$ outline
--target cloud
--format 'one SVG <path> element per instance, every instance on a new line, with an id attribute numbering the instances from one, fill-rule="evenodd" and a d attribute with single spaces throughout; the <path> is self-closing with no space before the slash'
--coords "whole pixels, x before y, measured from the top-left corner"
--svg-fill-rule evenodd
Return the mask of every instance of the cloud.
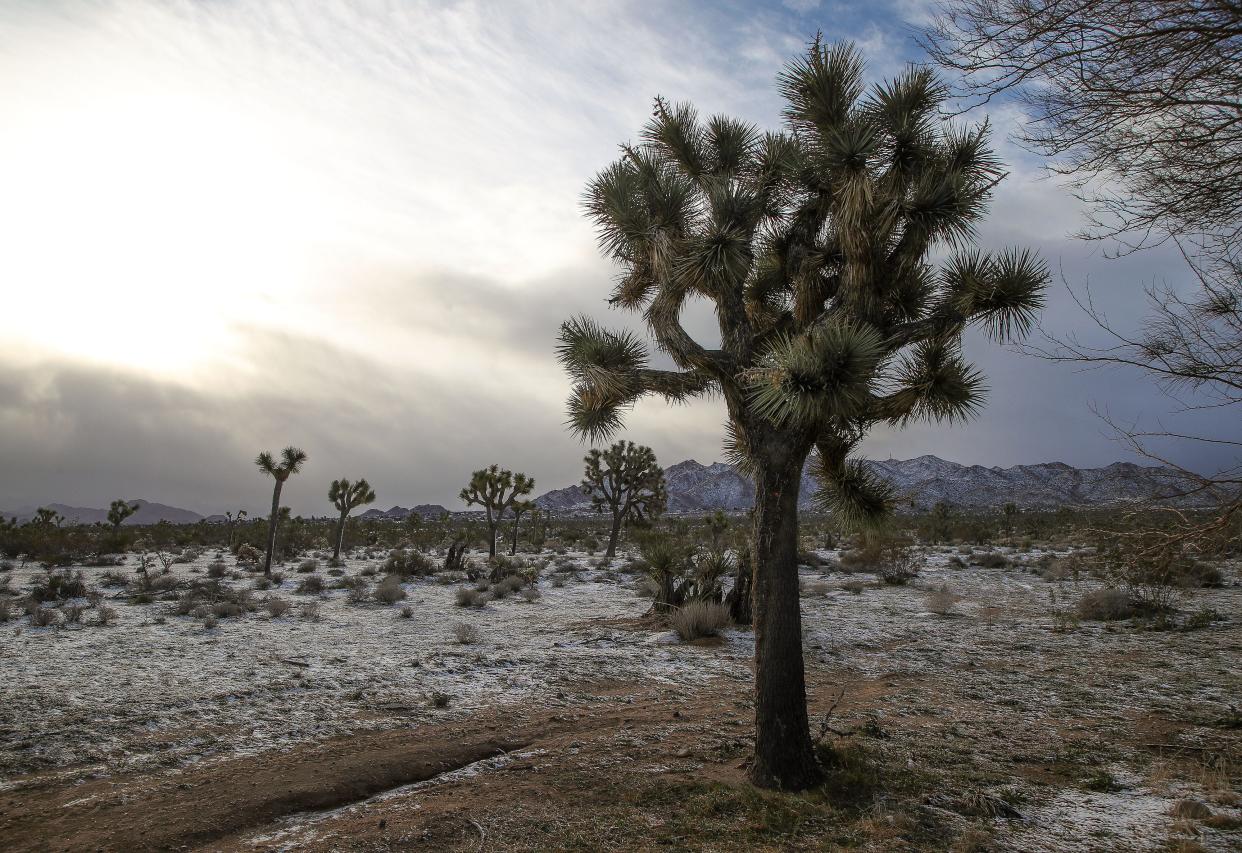
<path id="1" fill-rule="evenodd" d="M 552 357 L 556 327 L 575 312 L 640 329 L 639 319 L 605 309 L 614 270 L 599 254 L 578 202 L 585 182 L 641 130 L 656 94 L 772 127 L 780 121 L 774 76 L 821 26 L 830 39 L 852 38 L 868 58 L 871 79 L 892 74 L 915 54 L 904 19 L 915 21 L 926 4 L 767 3 L 525 2 L 208 3 L 124 1 L 21 4 L 0 8 L 0 103 L 7 121 L 0 143 L 0 224 L 7 236 L 0 267 L 7 302 L 0 326 L 0 507 L 54 500 L 100 504 L 122 495 L 172 502 L 203 511 L 262 507 L 265 485 L 249 463 L 255 453 L 296 442 L 312 454 L 307 471 L 286 493 L 298 512 L 324 511 L 330 478 L 365 476 L 378 486 L 381 504 L 452 500 L 471 469 L 495 461 L 532 473 L 549 489 L 577 481 L 583 449 L 563 428 L 566 380 Z M 934 451 L 961 461 L 1006 464 L 1057 457 L 1080 464 L 1102 464 L 1120 456 L 1087 408 L 1092 401 L 1149 419 L 1169 408 L 1155 390 L 1132 378 L 1074 373 L 972 341 L 968 349 L 993 380 L 992 403 L 979 421 L 964 428 L 877 432 L 867 448 L 904 457 Z M 1105 263 L 1091 245 L 1068 240 L 1081 215 L 1076 202 L 1005 136 L 1021 114 L 1003 104 L 992 109 L 997 144 L 1011 171 L 979 236 L 984 246 L 1033 245 L 1075 284 L 1087 280 L 1118 322 L 1140 318 L 1139 286 L 1155 277 L 1178 280 L 1177 260 L 1164 253 Z M 645 400 L 630 417 L 628 436 L 653 446 L 663 461 L 719 459 L 723 405 L 711 400 L 680 408 Z M 1059 332 L 1082 324 L 1065 291 L 1053 289 L 1045 321 Z M 698 303 L 686 325 L 707 342 L 715 335 L 713 313 Z"/>

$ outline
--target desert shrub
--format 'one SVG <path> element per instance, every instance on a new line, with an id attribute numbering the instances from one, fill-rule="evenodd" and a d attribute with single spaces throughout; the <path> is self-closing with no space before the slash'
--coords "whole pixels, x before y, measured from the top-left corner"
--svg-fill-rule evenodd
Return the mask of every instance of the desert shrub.
<path id="1" fill-rule="evenodd" d="M 830 588 L 828 583 L 821 581 L 804 581 L 801 586 L 801 591 L 803 595 L 810 596 L 824 596 L 829 592 Z"/>
<path id="2" fill-rule="evenodd" d="M 409 619 L 412 618 L 414 612 L 412 607 L 408 606 L 402 606 L 400 613 L 401 618 Z"/>
<path id="3" fill-rule="evenodd" d="M 300 617 L 305 620 L 312 621 L 318 621 L 321 617 L 321 607 L 319 601 L 307 601 L 302 604 L 300 608 Z"/>
<path id="4" fill-rule="evenodd" d="M 201 555 L 201 551 L 197 548 L 187 547 L 174 557 L 172 562 L 178 564 L 186 564 L 191 563 L 198 559 Z"/>
<path id="5" fill-rule="evenodd" d="M 684 642 L 705 637 L 717 636 L 729 622 L 730 616 L 728 607 L 722 603 L 700 599 L 690 601 L 670 614 L 669 618 L 672 628 Z"/>
<path id="6" fill-rule="evenodd" d="M 995 569 L 1004 568 L 1010 565 L 1010 561 L 1005 555 L 998 552 L 985 552 L 985 553 L 974 555 L 971 561 L 973 564 L 984 568 Z"/>
<path id="7" fill-rule="evenodd" d="M 102 627 L 114 624 L 117 618 L 117 612 L 114 608 L 104 605 L 96 607 L 96 612 L 97 624 Z"/>
<path id="8" fill-rule="evenodd" d="M 99 583 L 105 586 L 124 586 L 128 584 L 129 578 L 125 574 L 118 572 L 110 572 L 103 572 L 99 577 Z"/>
<path id="9" fill-rule="evenodd" d="M 389 553 L 382 567 L 385 572 L 391 575 L 426 577 L 432 575 L 438 570 L 438 566 L 428 557 L 415 549 L 396 549 Z"/>
<path id="10" fill-rule="evenodd" d="M 299 564 L 297 568 L 297 572 L 303 574 L 308 574 L 316 572 L 319 566 L 318 560 L 312 559 L 306 559 Z"/>
<path id="11" fill-rule="evenodd" d="M 1113 621 L 1131 618 L 1135 613 L 1130 597 L 1125 591 L 1110 587 L 1106 587 L 1085 594 L 1078 602 L 1076 610 L 1078 618 L 1085 620 L 1104 621 Z"/>
<path id="12" fill-rule="evenodd" d="M 217 579 L 221 579 L 225 577 L 227 572 L 227 567 L 223 560 L 215 560 L 207 566 L 207 574 L 209 578 Z"/>
<path id="13" fill-rule="evenodd" d="M 241 604 L 235 601 L 219 601 L 211 606 L 211 613 L 217 618 L 233 618 L 241 616 L 246 613 L 246 608 Z"/>
<path id="14" fill-rule="evenodd" d="M 477 643 L 480 639 L 480 633 L 475 625 L 467 623 L 459 623 L 454 624 L 452 631 L 455 641 L 459 644 L 467 645 Z"/>
<path id="15" fill-rule="evenodd" d="M 476 589 L 468 587 L 461 587 L 456 591 L 455 598 L 456 605 L 460 607 L 483 607 L 489 599 L 487 594 Z"/>
<path id="16" fill-rule="evenodd" d="M 1076 580 L 1080 577 L 1083 567 L 1081 559 L 1075 555 L 1071 555 L 1061 558 L 1053 558 L 1046 560 L 1041 559 L 1037 566 L 1036 572 L 1043 579 L 1050 582 L 1072 580 Z"/>
<path id="17" fill-rule="evenodd" d="M 954 569 L 966 569 L 966 563 L 958 556 L 954 555 L 947 562 L 947 566 Z"/>
<path id="18" fill-rule="evenodd" d="M 861 594 L 867 585 L 860 581 L 849 581 L 842 584 L 842 589 L 856 595 Z"/>
<path id="19" fill-rule="evenodd" d="M 566 575 L 560 574 L 554 574 L 551 579 L 551 585 L 555 588 L 562 588 L 566 585 L 567 579 Z"/>
<path id="20" fill-rule="evenodd" d="M 281 617 L 291 609 L 292 605 L 288 600 L 283 598 L 273 596 L 266 599 L 264 603 L 265 608 L 270 615 L 274 618 Z"/>
<path id="21" fill-rule="evenodd" d="M 255 568 L 263 561 L 264 555 L 260 550 L 248 544 L 242 544 L 237 548 L 235 557 L 237 565 Z"/>
<path id="22" fill-rule="evenodd" d="M 111 554 L 102 553 L 92 555 L 84 561 L 83 565 L 91 567 L 109 567 L 123 565 L 125 561 L 124 556 L 119 554 Z"/>
<path id="23" fill-rule="evenodd" d="M 155 593 L 168 593 L 178 588 L 182 585 L 182 581 L 173 575 L 160 575 L 150 580 L 146 587 L 148 591 Z"/>
<path id="24" fill-rule="evenodd" d="M 12 618 L 12 608 L 11 601 L 5 597 L 4 599 L 0 599 L 0 624 L 9 622 Z"/>
<path id="25" fill-rule="evenodd" d="M 451 698 L 448 694 L 438 691 L 432 693 L 429 698 L 429 703 L 432 707 L 439 708 L 445 708 L 450 704 Z"/>
<path id="26" fill-rule="evenodd" d="M 368 565 L 361 570 L 359 574 L 363 577 L 372 577 L 378 574 L 378 570 L 376 567 Z"/>
<path id="27" fill-rule="evenodd" d="M 406 598 L 407 594 L 401 585 L 401 576 L 394 574 L 389 574 L 380 582 L 375 591 L 375 598 L 380 602 L 386 604 L 393 604 Z"/>
<path id="28" fill-rule="evenodd" d="M 962 597 L 951 590 L 946 583 L 928 591 L 925 597 L 925 605 L 928 611 L 941 615 L 947 615 L 951 613 L 954 606 Z"/>
<path id="29" fill-rule="evenodd" d="M 253 589 L 261 591 L 272 589 L 273 584 L 271 579 L 265 576 L 261 576 L 256 578 L 253 584 Z"/>
<path id="30" fill-rule="evenodd" d="M 801 566 L 807 566 L 813 568 L 820 568 L 823 564 L 823 559 L 813 551 L 807 550 L 799 550 L 797 553 L 797 563 Z"/>
<path id="31" fill-rule="evenodd" d="M 537 587 L 533 586 L 527 586 L 520 591 L 520 594 L 524 601 L 531 603 L 541 598 L 541 594 Z"/>
<path id="32" fill-rule="evenodd" d="M 204 629 L 210 630 L 215 628 L 219 625 L 218 617 L 212 613 L 208 613 L 203 618 L 203 623 Z"/>
<path id="33" fill-rule="evenodd" d="M 59 620 L 59 613 L 53 608 L 43 606 L 42 604 L 36 603 L 29 611 L 30 623 L 32 627 L 47 627 L 56 625 Z"/>
<path id="34" fill-rule="evenodd" d="M 31 598 L 39 602 L 52 601 L 60 601 L 87 596 L 88 590 L 82 572 L 75 572 L 66 569 L 56 572 L 51 572 L 34 582 L 30 592 Z"/>
<path id="35" fill-rule="evenodd" d="M 65 622 L 71 624 L 80 624 L 81 622 L 84 609 L 81 605 L 74 603 L 65 606 L 62 610 Z"/>
<path id="36" fill-rule="evenodd" d="M 316 574 L 312 574 L 301 580 L 296 590 L 298 594 L 319 595 L 324 591 L 325 585 L 322 577 Z"/>

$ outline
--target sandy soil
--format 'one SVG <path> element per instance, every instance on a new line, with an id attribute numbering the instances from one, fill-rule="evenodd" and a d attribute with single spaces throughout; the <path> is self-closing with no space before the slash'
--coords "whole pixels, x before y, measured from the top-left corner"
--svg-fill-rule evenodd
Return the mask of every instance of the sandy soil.
<path id="1" fill-rule="evenodd" d="M 170 604 L 113 604 L 120 613 L 115 627 L 4 625 L 0 643 L 0 847 L 7 850 L 116 849 L 683 849 L 1232 850 L 1240 844 L 1238 669 L 1242 588 L 1203 591 L 1187 608 L 1211 607 L 1224 618 L 1192 632 L 1152 632 L 1092 622 L 1068 627 L 1052 611 L 1090 585 L 1051 584 L 1022 569 L 950 569 L 947 552 L 934 551 L 909 587 L 877 587 L 870 576 L 804 571 L 807 656 L 813 712 L 832 711 L 825 743 L 865 756 L 875 790 L 847 806 L 827 794 L 772 800 L 743 784 L 750 728 L 750 634 L 732 629 L 719 644 L 688 645 L 640 617 L 648 605 L 624 583 L 589 569 L 560 588 L 543 581 L 539 600 L 506 599 L 472 611 L 453 605 L 455 587 L 424 580 L 406 585 L 410 598 L 391 606 L 350 604 L 341 590 L 322 596 L 318 621 L 256 612 L 207 630 L 199 619 L 170 615 Z M 962 598 L 948 615 L 929 612 L 927 590 L 946 583 Z M 460 621 L 477 625 L 481 641 L 459 646 L 451 628 Z M 291 566 L 283 589 L 269 593 L 301 603 Z M 175 569 L 188 576 L 204 570 L 207 558 Z M 32 575 L 24 570 L 11 583 L 20 591 Z M 355 575 L 368 561 L 351 559 L 346 571 Z"/>

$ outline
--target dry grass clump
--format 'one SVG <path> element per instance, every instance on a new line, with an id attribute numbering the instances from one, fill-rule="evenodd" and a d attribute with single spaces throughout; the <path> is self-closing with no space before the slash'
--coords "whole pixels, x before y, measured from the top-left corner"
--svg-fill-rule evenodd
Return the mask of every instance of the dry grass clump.
<path id="1" fill-rule="evenodd" d="M 842 584 L 841 588 L 851 594 L 858 595 L 862 593 L 866 587 L 866 584 L 861 581 L 852 580 Z"/>
<path id="2" fill-rule="evenodd" d="M 223 560 L 215 560 L 208 565 L 207 572 L 208 577 L 214 579 L 221 579 L 225 577 L 227 573 L 227 567 Z"/>
<path id="3" fill-rule="evenodd" d="M 321 617 L 321 607 L 319 601 L 307 601 L 302 604 L 300 610 L 300 617 L 305 620 L 310 621 L 319 621 Z"/>
<path id="4" fill-rule="evenodd" d="M 481 591 L 477 589 L 468 587 L 461 587 L 456 591 L 455 600 L 456 605 L 460 607 L 471 607 L 480 608 L 485 606 L 490 597 L 485 591 Z"/>
<path id="5" fill-rule="evenodd" d="M 526 603 L 532 603 L 543 596 L 535 586 L 529 586 L 522 589 L 519 594 Z"/>
<path id="6" fill-rule="evenodd" d="M 401 576 L 394 574 L 389 574 L 380 582 L 375 591 L 376 600 L 385 604 L 393 604 L 406 598 L 407 594 L 401 583 Z"/>
<path id="7" fill-rule="evenodd" d="M 684 642 L 702 638 L 716 636 L 729 624 L 730 614 L 727 606 L 719 602 L 696 599 L 671 612 L 669 618 L 671 627 Z"/>
<path id="8" fill-rule="evenodd" d="M 801 585 L 801 591 L 803 595 L 821 597 L 827 594 L 830 590 L 829 584 L 823 581 L 804 581 Z"/>
<path id="9" fill-rule="evenodd" d="M 292 608 L 292 604 L 286 599 L 274 596 L 266 599 L 264 603 L 265 608 L 273 618 L 278 618 L 282 616 Z"/>
<path id="10" fill-rule="evenodd" d="M 461 622 L 454 625 L 452 630 L 454 639 L 458 644 L 469 645 L 479 642 L 480 638 L 480 633 L 477 627 L 468 623 Z"/>
<path id="11" fill-rule="evenodd" d="M 1078 602 L 1076 612 L 1079 619 L 1098 621 L 1114 621 L 1128 619 L 1135 615 L 1135 610 L 1127 593 L 1122 590 L 1110 587 L 1106 587 L 1085 594 Z"/>
<path id="12" fill-rule="evenodd" d="M 970 559 L 971 564 L 979 566 L 983 568 L 994 569 L 1006 568 L 1010 565 L 1010 561 L 1004 554 L 993 551 L 974 555 Z"/>
<path id="13" fill-rule="evenodd" d="M 115 608 L 105 605 L 99 605 L 96 609 L 97 626 L 106 627 L 116 622 L 118 614 Z"/>
<path id="14" fill-rule="evenodd" d="M 46 607 L 39 603 L 35 602 L 28 609 L 31 627 L 48 627 L 57 625 L 59 622 L 60 614 L 54 608 Z"/>
<path id="15" fill-rule="evenodd" d="M 316 572 L 319 566 L 318 560 L 313 559 L 307 559 L 298 565 L 297 569 L 297 573 L 308 574 Z"/>
<path id="16" fill-rule="evenodd" d="M 940 615 L 950 615 L 955 605 L 962 600 L 962 596 L 953 592 L 946 583 L 929 590 L 925 597 L 925 605 L 928 611 Z"/>

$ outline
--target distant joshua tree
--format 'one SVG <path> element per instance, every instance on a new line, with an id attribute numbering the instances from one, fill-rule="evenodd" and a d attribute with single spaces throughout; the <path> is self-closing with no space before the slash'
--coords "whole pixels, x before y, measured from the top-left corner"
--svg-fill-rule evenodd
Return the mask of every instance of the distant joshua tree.
<path id="1" fill-rule="evenodd" d="M 640 144 L 623 146 L 623 155 L 590 183 L 584 205 L 598 227 L 602 251 L 623 268 L 610 304 L 641 313 L 654 341 L 677 369 L 651 369 L 644 341 L 632 332 L 612 332 L 581 316 L 562 325 L 558 355 L 574 382 L 569 408 L 572 429 L 591 441 L 613 435 L 636 400 L 652 393 L 674 402 L 717 393 L 726 405 L 729 455 L 756 483 L 752 548 L 756 691 L 756 744 L 750 775 L 756 785 L 793 790 L 808 788 L 822 778 L 808 729 L 797 567 L 799 483 L 811 451 L 824 505 L 846 523 L 869 524 L 888 514 L 893 494 L 851 454 L 873 425 L 964 419 L 981 405 L 983 377 L 962 358 L 959 341 L 967 325 L 980 324 L 997 340 L 1025 334 L 1039 308 L 1048 275 L 1043 263 L 1025 249 L 987 255 L 970 246 L 1002 169 L 987 145 L 988 127 L 956 128 L 940 118 L 946 92 L 930 70 L 914 67 L 867 92 L 860 55 L 852 45 L 828 47 L 817 41 L 779 76 L 787 132 L 763 134 L 749 124 L 721 116 L 701 121 L 692 106 L 657 101 Z M 684 306 L 699 297 L 712 303 L 719 327 L 719 348 L 708 348 L 691 337 L 680 321 Z M 937 271 L 928 259 L 943 248 L 949 256 Z"/>
<path id="2" fill-rule="evenodd" d="M 228 550 L 232 551 L 234 543 L 235 529 L 248 515 L 247 510 L 240 510 L 235 514 L 228 511 L 225 512 L 227 532 L 227 540 Z"/>
<path id="3" fill-rule="evenodd" d="M 119 499 L 112 501 L 107 514 L 107 520 L 112 526 L 114 536 L 118 535 L 120 528 L 124 521 L 135 513 L 137 509 L 137 504 L 132 504 L 124 500 Z"/>
<path id="4" fill-rule="evenodd" d="M 489 531 L 489 557 L 496 557 L 497 526 L 505 512 L 534 489 L 535 480 L 522 473 L 515 474 L 494 464 L 486 468 L 474 472 L 467 487 L 460 490 L 459 499 L 469 506 L 476 505 L 484 507 Z"/>
<path id="5" fill-rule="evenodd" d="M 612 521 L 606 555 L 607 560 L 614 558 L 620 531 L 624 523 L 660 515 L 666 507 L 667 495 L 663 472 L 651 447 L 636 445 L 630 441 L 618 441 L 605 450 L 591 449 L 585 458 L 585 472 L 581 489 L 589 497 L 596 512 L 610 511 Z"/>
<path id="6" fill-rule="evenodd" d="M 271 453 L 265 451 L 256 456 L 255 463 L 263 473 L 272 477 L 275 481 L 269 525 L 268 539 L 264 565 L 264 576 L 270 576 L 272 563 L 276 542 L 277 529 L 280 518 L 280 497 L 284 482 L 292 475 L 298 473 L 309 456 L 299 448 L 289 446 L 282 451 L 280 464 L 276 463 Z"/>
<path id="7" fill-rule="evenodd" d="M 515 556 L 517 548 L 520 518 L 523 514 L 535 510 L 536 506 L 535 502 L 530 500 L 520 500 L 512 503 L 510 508 L 513 514 L 511 546 L 510 554 Z"/>
<path id="8" fill-rule="evenodd" d="M 358 506 L 370 504 L 376 500 L 376 494 L 365 478 L 353 483 L 347 479 L 343 478 L 330 483 L 329 498 L 340 513 L 337 532 L 334 545 L 333 561 L 339 561 L 342 548 L 347 519 L 350 512 Z"/>

